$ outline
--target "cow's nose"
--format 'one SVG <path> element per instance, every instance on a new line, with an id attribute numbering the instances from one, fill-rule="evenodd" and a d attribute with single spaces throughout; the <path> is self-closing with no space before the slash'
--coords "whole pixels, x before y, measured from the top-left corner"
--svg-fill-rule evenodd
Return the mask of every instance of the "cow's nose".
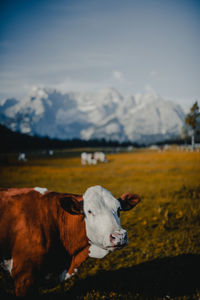
<path id="1" fill-rule="evenodd" d="M 110 235 L 110 240 L 111 244 L 115 246 L 127 244 L 128 240 L 128 235 L 126 231 L 124 230 L 125 231 L 121 232 L 116 231 L 111 234 Z"/>

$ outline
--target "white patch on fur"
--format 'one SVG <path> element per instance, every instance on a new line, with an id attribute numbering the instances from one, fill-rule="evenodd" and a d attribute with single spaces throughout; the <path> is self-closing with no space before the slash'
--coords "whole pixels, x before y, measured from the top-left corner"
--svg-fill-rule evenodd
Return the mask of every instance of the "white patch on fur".
<path id="1" fill-rule="evenodd" d="M 46 188 L 36 187 L 33 189 L 43 195 L 44 193 L 48 191 L 48 189 Z"/>
<path id="2" fill-rule="evenodd" d="M 12 258 L 8 260 L 4 260 L 2 263 L 2 266 L 4 270 L 5 270 L 11 274 L 11 273 L 13 266 L 13 259 Z"/>
<path id="3" fill-rule="evenodd" d="M 70 275 L 67 271 L 68 270 L 64 270 L 59 276 L 60 283 L 61 282 L 65 281 L 75 275 L 75 273 L 79 272 L 77 271 L 79 270 L 75 268 L 74 271 L 75 272 Z"/>
<path id="4" fill-rule="evenodd" d="M 73 275 L 72 273 L 71 275 L 68 273 L 66 273 L 65 280 L 70 279 Z"/>
<path id="5" fill-rule="evenodd" d="M 93 244 L 92 243 L 89 249 L 89 257 L 96 258 L 102 258 L 108 254 L 109 252 L 110 251 L 101 248 Z"/>

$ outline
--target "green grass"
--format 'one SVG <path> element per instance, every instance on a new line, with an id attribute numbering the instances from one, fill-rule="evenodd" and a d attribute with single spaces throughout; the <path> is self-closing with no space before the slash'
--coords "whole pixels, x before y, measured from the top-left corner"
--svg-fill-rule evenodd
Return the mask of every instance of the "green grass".
<path id="1" fill-rule="evenodd" d="M 77 155 L 56 155 L 52 158 L 31 156 L 27 163 L 19 163 L 15 161 L 16 157 L 9 157 L 5 163 L 0 166 L 0 187 L 24 187 L 39 186 L 60 192 L 83 193 L 89 186 L 99 184 L 111 191 L 117 197 L 128 191 L 140 194 L 142 198 L 141 203 L 131 211 L 122 213 L 121 220 L 122 225 L 129 233 L 129 245 L 122 250 L 110 254 L 103 259 L 88 259 L 81 267 L 77 275 L 71 279 L 62 287 L 58 285 L 51 289 L 42 290 L 43 298 L 49 298 L 90 299 L 200 299 L 200 282 L 198 274 L 200 266 L 200 153 L 195 152 L 191 153 L 173 151 L 167 151 L 161 153 L 143 150 L 131 153 L 109 154 L 107 163 L 94 166 L 81 166 L 80 159 Z M 9 284 L 8 280 L 1 279 L 0 284 L 6 288 Z"/>

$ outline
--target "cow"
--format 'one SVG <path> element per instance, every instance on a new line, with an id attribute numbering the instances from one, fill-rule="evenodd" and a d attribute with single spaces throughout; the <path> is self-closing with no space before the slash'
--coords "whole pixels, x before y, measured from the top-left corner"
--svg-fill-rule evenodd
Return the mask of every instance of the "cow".
<path id="1" fill-rule="evenodd" d="M 97 163 L 96 157 L 95 159 L 94 156 L 92 153 L 88 153 L 85 152 L 81 153 L 81 161 L 82 165 L 86 165 L 88 163 L 89 165 L 93 164 L 94 165 L 98 164 Z"/>
<path id="2" fill-rule="evenodd" d="M 106 156 L 104 152 L 94 152 L 94 160 L 95 158 L 98 163 L 98 161 L 103 163 L 107 161 L 106 158 Z"/>
<path id="3" fill-rule="evenodd" d="M 130 210 L 139 203 L 140 198 L 137 194 L 125 193 L 118 199 L 113 196 L 111 192 L 100 186 L 93 186 L 88 188 L 83 195 L 53 192 L 43 188 L 20 188 L 0 189 L 0 262 L 10 274 L 14 282 L 16 296 L 23 296 L 32 295 L 36 292 L 42 278 L 47 277 L 51 274 L 57 275 L 61 283 L 71 277 L 77 270 L 80 265 L 89 257 L 98 258 L 102 258 L 110 252 L 123 247 L 128 244 L 128 238 L 127 231 L 123 229 L 120 224 L 120 211 Z"/>
<path id="4" fill-rule="evenodd" d="M 26 162 L 27 161 L 26 154 L 24 153 L 19 153 L 18 157 L 18 161 L 22 161 Z"/>
<path id="5" fill-rule="evenodd" d="M 87 163 L 88 156 L 86 152 L 82 152 L 81 155 L 81 163 L 82 165 L 86 165 Z"/>
<path id="6" fill-rule="evenodd" d="M 50 156 L 53 156 L 54 155 L 54 151 L 53 150 L 49 150 L 48 152 Z"/>

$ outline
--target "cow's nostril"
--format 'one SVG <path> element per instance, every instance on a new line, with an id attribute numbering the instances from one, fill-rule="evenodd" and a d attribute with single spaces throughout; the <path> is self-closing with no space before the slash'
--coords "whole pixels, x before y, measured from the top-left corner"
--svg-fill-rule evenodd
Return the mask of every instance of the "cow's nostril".
<path id="1" fill-rule="evenodd" d="M 112 234 L 110 234 L 110 241 L 111 243 L 115 242 L 116 238 L 117 237 Z"/>
<path id="2" fill-rule="evenodd" d="M 115 240 L 117 238 L 112 234 L 111 233 L 110 238 L 111 240 Z"/>

